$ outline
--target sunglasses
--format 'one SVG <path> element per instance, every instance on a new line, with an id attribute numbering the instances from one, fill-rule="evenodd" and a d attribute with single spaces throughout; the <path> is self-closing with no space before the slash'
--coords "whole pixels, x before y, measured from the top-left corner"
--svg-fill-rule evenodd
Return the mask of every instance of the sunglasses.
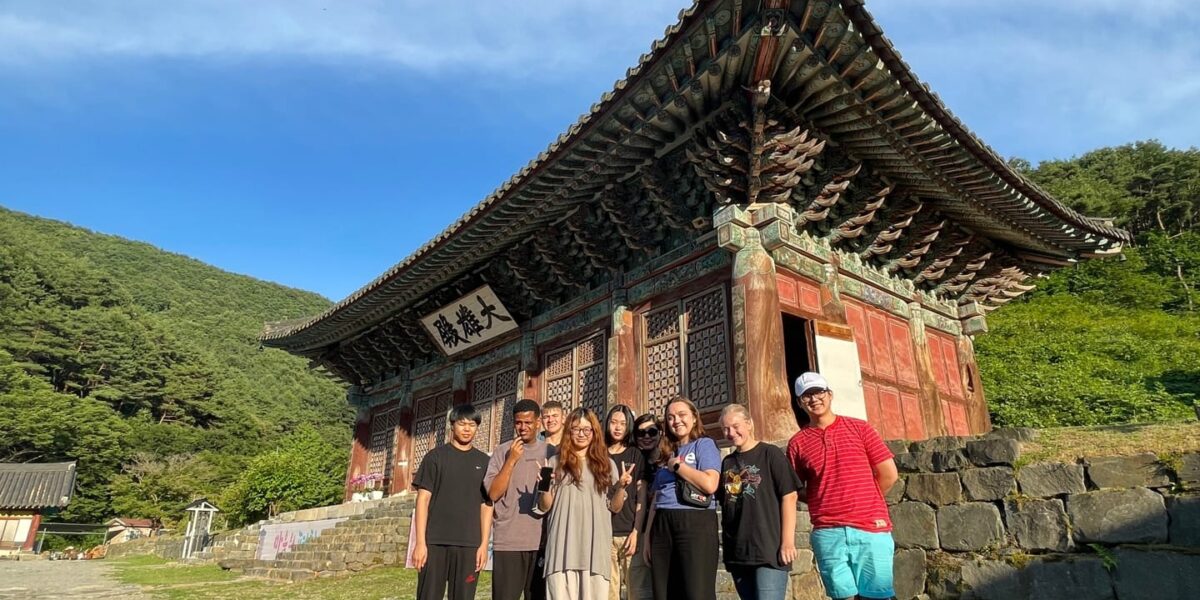
<path id="1" fill-rule="evenodd" d="M 654 427 L 649 428 L 636 430 L 635 436 L 641 438 L 655 437 L 659 435 L 660 431 Z"/>

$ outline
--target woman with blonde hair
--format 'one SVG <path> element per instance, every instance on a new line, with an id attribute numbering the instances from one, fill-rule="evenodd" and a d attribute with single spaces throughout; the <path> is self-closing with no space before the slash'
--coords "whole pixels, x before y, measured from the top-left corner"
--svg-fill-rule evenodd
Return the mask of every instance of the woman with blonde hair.
<path id="1" fill-rule="evenodd" d="M 664 420 L 666 429 L 661 441 L 658 460 L 660 465 L 652 484 L 651 523 L 645 547 L 645 560 L 650 563 L 655 600 L 716 600 L 715 577 L 718 558 L 718 535 L 715 494 L 719 484 L 720 454 L 714 442 L 705 435 L 697 407 L 682 395 L 666 405 Z"/>
<path id="2" fill-rule="evenodd" d="M 782 600 L 786 597 L 792 560 L 796 557 L 795 532 L 799 481 L 782 450 L 771 444 L 758 442 L 754 434 L 754 423 L 745 406 L 731 403 L 722 410 L 720 422 L 724 436 L 736 449 L 722 460 L 721 483 L 716 495 L 721 504 L 723 560 L 741 600 Z"/>
<path id="3" fill-rule="evenodd" d="M 581 407 L 571 412 L 566 419 L 564 439 L 557 456 L 552 458 L 546 466 L 550 469 L 549 477 L 539 484 L 538 509 L 547 515 L 548 522 L 545 546 L 545 576 L 548 600 L 607 600 L 611 570 L 612 513 L 620 511 L 626 499 L 626 488 L 633 478 L 633 465 L 625 464 L 618 467 L 612 460 L 603 439 L 603 431 L 594 413 Z"/>

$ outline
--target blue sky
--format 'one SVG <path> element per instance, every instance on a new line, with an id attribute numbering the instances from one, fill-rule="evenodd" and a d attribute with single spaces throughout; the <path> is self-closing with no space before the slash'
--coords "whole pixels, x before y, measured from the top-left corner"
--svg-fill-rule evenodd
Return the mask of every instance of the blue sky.
<path id="1" fill-rule="evenodd" d="M 609 0 L 556 1 L 356 0 L 126 0 L 119 2 L 0 0 L 0 205 L 149 243 L 237 272 L 341 299 L 400 260 L 496 188 L 573 122 L 661 35 L 687 1 Z M 1071 157 L 1097 147 L 1153 138 L 1175 147 L 1195 146 L 1200 138 L 1200 15 L 1184 0 L 875 0 L 867 4 L 909 64 L 965 123 L 1001 154 L 1037 160 Z"/>

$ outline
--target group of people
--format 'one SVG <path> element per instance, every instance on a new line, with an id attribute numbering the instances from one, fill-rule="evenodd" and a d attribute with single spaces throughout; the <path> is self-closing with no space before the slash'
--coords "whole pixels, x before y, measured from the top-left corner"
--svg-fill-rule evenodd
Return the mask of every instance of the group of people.
<path id="1" fill-rule="evenodd" d="M 876 431 L 862 420 L 836 415 L 832 409 L 833 392 L 821 374 L 809 372 L 795 380 L 795 398 L 800 429 L 783 449 L 756 439 L 753 420 L 745 405 L 729 404 L 720 414 L 720 430 L 733 448 L 723 459 L 715 441 L 707 436 L 697 407 L 684 396 L 669 402 L 662 416 L 636 415 L 625 405 L 614 406 L 603 417 L 584 407 L 566 412 L 558 402 L 517 401 L 512 409 L 514 439 L 496 447 L 490 457 L 472 446 L 481 417 L 470 405 L 454 406 L 447 415 L 449 442 L 427 453 L 413 483 L 417 491 L 413 561 L 419 570 L 417 599 L 472 599 L 492 541 L 492 600 L 675 600 L 715 600 L 719 554 L 741 599 L 785 599 L 796 550 L 795 536 L 798 501 L 807 502 L 812 522 L 811 547 L 827 594 L 833 598 L 892 598 L 892 524 L 883 496 L 898 477 L 892 455 Z"/>

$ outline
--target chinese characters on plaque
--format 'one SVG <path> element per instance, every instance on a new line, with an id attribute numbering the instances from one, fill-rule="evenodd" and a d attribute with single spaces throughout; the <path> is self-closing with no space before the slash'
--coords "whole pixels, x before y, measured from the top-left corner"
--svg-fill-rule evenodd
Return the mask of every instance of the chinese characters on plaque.
<path id="1" fill-rule="evenodd" d="M 420 320 L 445 355 L 451 355 L 476 346 L 518 328 L 518 325 L 488 285 L 483 286 Z"/>

